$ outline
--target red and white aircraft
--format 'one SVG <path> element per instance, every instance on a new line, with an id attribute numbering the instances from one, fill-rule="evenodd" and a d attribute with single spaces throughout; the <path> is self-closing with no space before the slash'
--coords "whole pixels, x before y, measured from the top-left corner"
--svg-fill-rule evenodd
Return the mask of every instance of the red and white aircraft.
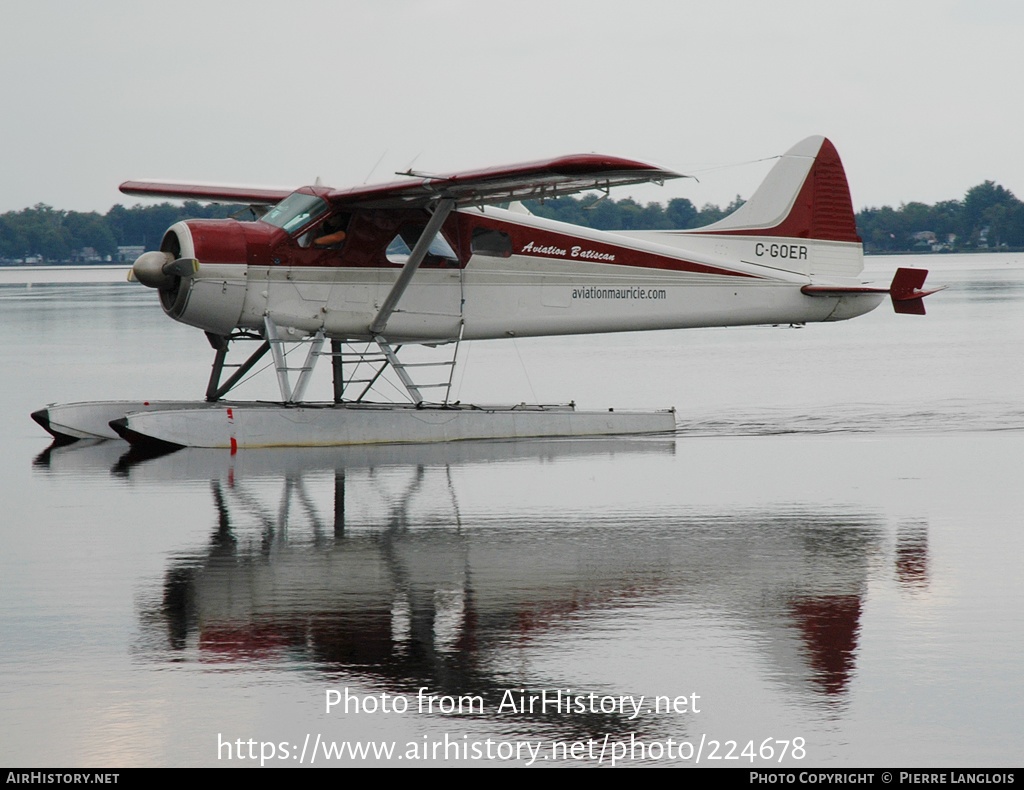
<path id="1" fill-rule="evenodd" d="M 461 340 L 758 324 L 797 324 L 848 319 L 871 311 L 889 294 L 897 312 L 923 313 L 925 270 L 899 270 L 889 288 L 862 284 L 863 255 L 844 169 L 832 143 L 823 137 L 810 137 L 784 154 L 749 201 L 726 219 L 696 230 L 605 232 L 554 222 L 517 209 L 520 201 L 676 178 L 681 175 L 640 162 L 597 155 L 582 155 L 450 175 L 404 174 L 404 181 L 339 190 L 316 185 L 291 191 L 129 181 L 120 187 L 128 195 L 244 203 L 269 207 L 258 221 L 192 220 L 176 223 L 166 233 L 158 250 L 141 255 L 129 276 L 157 290 L 163 310 L 174 319 L 205 330 L 218 353 L 206 398 L 214 405 L 266 351 L 273 352 L 283 404 L 300 405 L 317 356 L 330 353 L 334 358 L 336 408 L 313 419 L 308 432 L 294 430 L 294 411 L 283 434 L 269 427 L 268 409 L 192 404 L 164 404 L 157 418 L 151 405 L 118 404 L 117 431 L 130 440 L 209 446 L 407 441 L 668 430 L 671 416 L 612 424 L 606 415 L 589 424 L 583 412 L 572 412 L 575 429 L 534 409 L 534 421 L 497 410 L 482 428 L 478 414 L 455 422 L 465 429 L 394 430 L 392 417 L 378 423 L 352 407 L 366 396 L 344 372 L 342 343 L 372 343 L 381 367 L 393 367 L 420 412 L 428 401 L 395 351 L 399 344 L 443 345 Z M 230 341 L 257 337 L 263 344 L 225 384 L 219 382 Z M 310 340 L 304 365 L 289 368 L 283 350 L 286 342 Z M 51 433 L 60 421 L 53 406 L 44 415 Z M 300 371 L 293 387 L 288 371 Z"/>

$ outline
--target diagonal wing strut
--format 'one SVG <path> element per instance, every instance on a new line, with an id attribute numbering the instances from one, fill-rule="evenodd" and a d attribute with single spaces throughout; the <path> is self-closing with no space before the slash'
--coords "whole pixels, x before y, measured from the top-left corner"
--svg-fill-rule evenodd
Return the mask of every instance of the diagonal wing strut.
<path id="1" fill-rule="evenodd" d="M 369 326 L 370 332 L 374 337 L 383 333 L 389 319 L 420 265 L 425 258 L 430 247 L 445 221 L 455 206 L 455 201 L 451 199 L 442 199 L 437 204 L 432 215 L 392 288 L 385 299 L 378 313 Z"/>

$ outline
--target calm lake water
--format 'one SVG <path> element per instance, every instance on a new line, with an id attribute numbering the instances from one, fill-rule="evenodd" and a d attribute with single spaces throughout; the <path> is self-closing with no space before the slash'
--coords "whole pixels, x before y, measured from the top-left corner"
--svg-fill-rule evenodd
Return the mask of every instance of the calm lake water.
<path id="1" fill-rule="evenodd" d="M 680 430 L 672 437 L 293 451 L 186 451 L 138 462 L 119 441 L 53 448 L 28 414 L 50 402 L 129 398 L 202 398 L 213 355 L 202 333 L 166 319 L 149 290 L 121 282 L 122 273 L 0 271 L 3 551 L 0 557 L 0 763 L 33 766 L 224 766 L 390 764 L 682 765 L 769 766 L 1020 766 L 1024 723 L 1024 530 L 1024 255 L 870 258 L 870 271 L 885 282 L 898 264 L 924 266 L 949 289 L 927 299 L 927 317 L 895 315 L 887 305 L 854 322 L 798 328 L 736 328 L 463 345 L 454 396 L 466 402 L 577 402 L 582 407 L 677 407 Z"/>

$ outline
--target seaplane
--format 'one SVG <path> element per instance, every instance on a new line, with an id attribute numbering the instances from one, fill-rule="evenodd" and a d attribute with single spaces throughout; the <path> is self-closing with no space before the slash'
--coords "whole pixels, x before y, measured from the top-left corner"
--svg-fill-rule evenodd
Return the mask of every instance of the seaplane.
<path id="1" fill-rule="evenodd" d="M 155 290 L 166 315 L 205 332 L 215 355 L 204 401 L 113 401 L 51 405 L 32 416 L 59 441 L 120 437 L 138 446 L 156 448 L 310 446 L 658 433 L 675 431 L 674 409 L 651 412 L 577 410 L 574 405 L 470 405 L 450 401 L 452 374 L 460 341 L 746 325 L 783 325 L 846 320 L 870 312 L 888 296 L 899 313 L 923 314 L 925 270 L 900 268 L 886 287 L 862 282 L 863 256 L 845 171 L 833 143 L 818 135 L 798 143 L 780 157 L 752 197 L 730 216 L 699 229 L 610 233 L 544 219 L 528 212 L 521 202 L 684 177 L 679 173 L 629 159 L 587 154 L 451 174 L 401 173 L 401 181 L 343 189 L 315 185 L 289 190 L 128 180 L 119 189 L 130 196 L 249 204 L 258 220 L 186 220 L 168 228 L 158 250 L 144 252 L 133 264 L 128 278 Z M 269 352 L 281 397 L 273 402 L 225 401 L 225 397 Z M 304 399 L 316 362 L 330 356 L 334 400 L 314 403 Z M 455 350 L 441 363 L 408 363 L 398 353 L 411 345 Z M 387 369 L 402 382 L 403 399 L 375 400 L 374 384 Z M 227 364 L 229 348 L 246 342 L 252 350 L 239 363 Z"/>

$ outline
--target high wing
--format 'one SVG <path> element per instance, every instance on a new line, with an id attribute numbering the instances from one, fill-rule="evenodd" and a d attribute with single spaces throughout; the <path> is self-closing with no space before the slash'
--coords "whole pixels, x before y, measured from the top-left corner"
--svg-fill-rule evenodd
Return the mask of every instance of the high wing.
<path id="1" fill-rule="evenodd" d="M 667 180 L 685 176 L 646 163 L 594 154 L 579 154 L 534 162 L 444 175 L 405 174 L 417 180 L 331 191 L 327 199 L 334 204 L 371 208 L 413 207 L 427 204 L 439 199 L 451 199 L 458 206 L 486 205 L 526 199 L 546 199 L 588 190 Z"/>
<path id="2" fill-rule="evenodd" d="M 685 176 L 652 165 L 636 161 L 593 154 L 580 154 L 533 162 L 451 174 L 431 175 L 408 172 L 408 180 L 336 190 L 326 190 L 326 198 L 334 205 L 367 208 L 408 208 L 426 205 L 441 199 L 452 200 L 456 206 L 486 205 L 525 199 L 544 199 L 594 189 L 604 190 L 617 186 L 662 181 Z M 292 193 L 290 189 L 224 186 L 148 181 L 127 181 L 120 185 L 121 193 L 137 196 L 258 204 L 275 204 Z"/>
<path id="3" fill-rule="evenodd" d="M 234 203 L 243 203 L 257 205 L 274 205 L 286 197 L 294 190 L 275 188 L 194 184 L 171 182 L 141 181 L 126 181 L 120 185 L 119 190 L 124 194 L 133 196 Z"/>

